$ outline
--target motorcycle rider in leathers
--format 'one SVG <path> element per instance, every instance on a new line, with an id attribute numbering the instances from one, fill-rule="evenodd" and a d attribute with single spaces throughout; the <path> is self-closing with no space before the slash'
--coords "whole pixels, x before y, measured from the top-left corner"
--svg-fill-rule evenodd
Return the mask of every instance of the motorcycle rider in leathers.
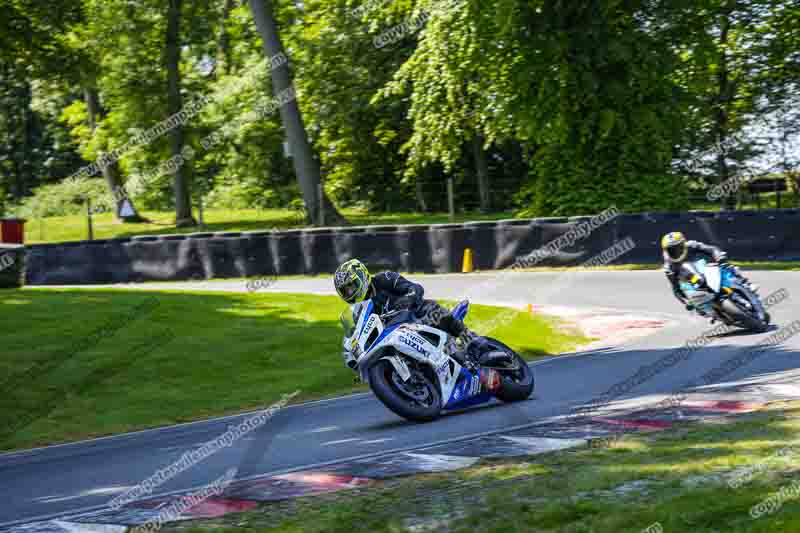
<path id="1" fill-rule="evenodd" d="M 408 309 L 412 311 L 419 322 L 442 330 L 457 339 L 460 349 L 452 355 L 463 364 L 471 364 L 464 350 L 477 335 L 470 331 L 461 320 L 454 317 L 448 310 L 432 300 L 424 299 L 424 288 L 420 285 L 412 282 L 396 272 L 389 271 L 371 275 L 365 265 L 357 259 L 352 259 L 339 266 L 334 275 L 334 285 L 339 296 L 350 305 L 367 300 L 371 300 L 378 313 L 382 314 L 397 309 Z"/>
<path id="2" fill-rule="evenodd" d="M 680 286 L 681 269 L 685 262 L 691 263 L 702 258 L 710 262 L 725 263 L 727 258 L 727 253 L 718 247 L 687 239 L 682 232 L 670 232 L 662 237 L 661 242 L 662 253 L 664 262 L 663 270 L 671 284 L 674 295 L 681 303 L 685 305 L 687 310 L 694 310 L 703 316 L 707 315 L 702 310 L 694 308 L 688 301 Z M 754 292 L 758 291 L 758 286 L 749 282 L 739 271 L 738 267 L 732 267 L 735 273 L 746 286 Z"/>

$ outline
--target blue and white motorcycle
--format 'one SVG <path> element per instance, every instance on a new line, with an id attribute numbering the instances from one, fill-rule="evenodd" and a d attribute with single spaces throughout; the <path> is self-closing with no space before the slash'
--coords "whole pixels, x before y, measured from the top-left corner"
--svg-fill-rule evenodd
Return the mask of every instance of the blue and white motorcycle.
<path id="1" fill-rule="evenodd" d="M 680 286 L 692 307 L 704 314 L 715 318 L 728 325 L 760 332 L 766 331 L 769 327 L 770 317 L 757 294 L 751 290 L 746 282 L 732 265 L 707 262 L 704 258 L 681 266 Z"/>
<path id="2" fill-rule="evenodd" d="M 396 310 L 380 316 L 370 300 L 356 304 L 342 313 L 341 322 L 344 329 L 343 354 L 348 366 L 358 371 L 361 381 L 369 384 L 372 391 L 394 413 L 413 421 L 429 421 L 438 417 L 443 410 L 456 409 L 488 402 L 494 397 L 506 402 L 522 401 L 530 396 L 534 388 L 533 371 L 518 354 L 497 340 L 482 336 L 471 342 L 466 350 L 471 350 L 472 360 L 486 361 L 487 365 L 474 364 L 452 356 L 458 348 L 446 332 L 417 322 L 412 312 L 407 310 Z M 468 303 L 464 300 L 451 313 L 462 321 L 468 312 Z"/>

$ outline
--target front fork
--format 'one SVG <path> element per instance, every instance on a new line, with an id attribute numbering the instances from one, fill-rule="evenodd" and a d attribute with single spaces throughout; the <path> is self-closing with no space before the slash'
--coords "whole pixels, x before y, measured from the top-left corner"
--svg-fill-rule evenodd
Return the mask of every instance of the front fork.
<path id="1" fill-rule="evenodd" d="M 729 295 L 725 295 L 725 298 L 731 299 L 735 301 L 738 298 L 745 299 L 748 304 L 755 310 L 757 318 L 763 321 L 766 317 L 766 312 L 758 296 L 746 286 L 742 283 L 737 282 L 734 286 L 735 291 Z M 715 306 L 718 315 L 722 315 L 719 311 Z"/>
<path id="2" fill-rule="evenodd" d="M 758 319 L 763 321 L 765 318 L 766 312 L 760 299 L 754 292 L 747 287 L 740 284 L 738 288 L 741 292 L 745 294 L 748 302 L 753 306 L 756 311 Z"/>

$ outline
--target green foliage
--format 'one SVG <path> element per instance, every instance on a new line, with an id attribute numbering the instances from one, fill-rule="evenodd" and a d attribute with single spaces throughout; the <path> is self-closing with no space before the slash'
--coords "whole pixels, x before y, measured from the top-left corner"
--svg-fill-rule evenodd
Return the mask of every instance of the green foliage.
<path id="1" fill-rule="evenodd" d="M 115 203 L 106 185 L 102 179 L 83 179 L 81 180 L 68 180 L 58 183 L 39 187 L 32 196 L 27 197 L 21 204 L 13 209 L 15 215 L 23 218 L 32 219 L 55 216 L 71 215 L 86 212 L 86 197 L 90 198 L 93 212 L 115 212 Z"/>
<path id="2" fill-rule="evenodd" d="M 688 189 L 701 190 L 790 143 L 757 143 L 765 116 L 784 117 L 781 131 L 797 132 L 797 114 L 787 113 L 800 82 L 800 6 L 788 0 L 578 0 L 566 3 L 543 0 L 318 0 L 273 2 L 309 137 L 319 158 L 326 193 L 341 206 L 362 206 L 372 210 L 446 210 L 445 183 L 451 177 L 456 185 L 456 206 L 478 204 L 478 164 L 472 141 L 483 140 L 494 209 L 518 208 L 518 214 L 542 216 L 597 212 L 613 204 L 625 211 L 685 209 Z M 56 183 L 168 117 L 164 55 L 167 10 L 162 0 L 89 0 L 0 0 L 4 9 L 0 27 L 0 188 L 18 203 L 44 185 Z M 247 115 L 272 94 L 271 78 L 247 1 L 182 2 L 180 61 L 183 106 L 205 96 L 214 99 L 182 127 L 195 156 L 183 163 L 195 203 L 202 196 L 208 205 L 232 208 L 285 207 L 300 196 L 292 163 L 283 150 L 285 135 L 278 112 L 251 121 Z M 171 173 L 156 170 L 173 155 L 168 134 L 124 154 L 118 164 L 123 182 L 149 176 L 131 195 L 140 209 L 169 209 L 175 204 Z M 102 109 L 92 129 L 84 100 L 84 89 L 97 90 Z M 30 202 L 51 213 L 65 209 L 39 195 Z M 202 142 L 210 133 L 226 131 L 222 141 L 204 149 Z M 795 163 L 784 156 L 783 171 L 799 183 Z M 715 146 L 726 146 L 724 157 L 716 157 Z"/>
<path id="3" fill-rule="evenodd" d="M 373 96 L 414 51 L 413 36 L 386 49 L 377 49 L 372 41 L 375 36 L 410 12 L 402 3 L 371 3 L 376 7 L 359 12 L 357 2 L 333 2 L 329 0 L 313 0 L 305 3 L 302 15 L 304 22 L 294 26 L 290 38 L 296 45 L 291 58 L 296 68 L 296 83 L 300 96 L 299 101 L 320 159 L 327 192 L 345 206 L 363 202 L 377 209 L 413 202 L 409 189 L 400 185 L 404 163 L 400 148 L 410 134 L 410 124 L 406 117 L 408 106 L 401 100 L 374 102 Z"/>
<path id="4" fill-rule="evenodd" d="M 300 201 L 297 186 L 293 183 L 277 189 L 273 187 L 266 187 L 255 179 L 244 178 L 240 180 L 231 180 L 226 183 L 218 183 L 204 198 L 205 205 L 216 208 L 236 209 L 259 208 L 274 208 L 291 206 L 293 202 Z"/>
<path id="5" fill-rule="evenodd" d="M 39 185 L 54 182 L 70 171 L 80 159 L 66 129 L 56 122 L 55 117 L 63 106 L 68 105 L 71 100 L 70 95 L 56 92 L 49 92 L 44 84 L 28 80 L 28 71 L 20 65 L 0 60 L 0 196 L 5 192 L 18 201 Z"/>
<path id="6" fill-rule="evenodd" d="M 674 88 L 668 78 L 673 64 L 671 57 L 656 53 L 660 45 L 635 21 L 636 7 L 628 4 L 583 1 L 557 6 L 548 2 L 502 2 L 498 11 L 488 14 L 475 3 L 463 3 L 433 20 L 442 26 L 432 26 L 415 56 L 398 74 L 398 81 L 412 85 L 413 115 L 419 125 L 409 146 L 411 161 L 437 160 L 452 166 L 460 145 L 476 131 L 491 140 L 515 135 L 530 148 L 530 181 L 522 190 L 518 200 L 524 207 L 520 214 L 542 216 L 597 212 L 613 204 L 622 210 L 675 208 L 681 206 L 682 187 L 679 180 L 668 175 L 680 114 L 671 97 Z"/>

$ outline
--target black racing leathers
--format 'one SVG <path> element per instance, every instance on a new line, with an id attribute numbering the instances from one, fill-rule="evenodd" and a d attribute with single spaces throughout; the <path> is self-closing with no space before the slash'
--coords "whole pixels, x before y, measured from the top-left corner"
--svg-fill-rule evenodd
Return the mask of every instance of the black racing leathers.
<path id="1" fill-rule="evenodd" d="M 371 285 L 367 295 L 372 301 L 378 312 L 382 314 L 400 308 L 416 309 L 423 303 L 424 289 L 421 285 L 411 282 L 396 272 L 384 272 L 373 276 Z"/>
<path id="2" fill-rule="evenodd" d="M 717 247 L 705 244 L 698 241 L 689 240 L 686 244 L 688 251 L 687 257 L 683 261 L 677 262 L 672 262 L 666 252 L 663 253 L 664 263 L 663 268 L 664 272 L 671 284 L 673 292 L 677 299 L 683 303 L 686 303 L 686 297 L 680 288 L 682 268 L 685 263 L 690 263 L 702 258 L 706 259 L 711 262 L 717 262 L 724 261 L 728 255 L 724 251 Z"/>
<path id="3" fill-rule="evenodd" d="M 456 337 L 464 336 L 468 331 L 462 321 L 455 318 L 444 308 L 434 301 L 424 299 L 424 289 L 421 285 L 411 282 L 396 272 L 384 272 L 374 276 L 368 295 L 379 312 L 384 313 L 400 308 L 405 308 L 414 311 L 420 322 L 443 330 Z"/>

